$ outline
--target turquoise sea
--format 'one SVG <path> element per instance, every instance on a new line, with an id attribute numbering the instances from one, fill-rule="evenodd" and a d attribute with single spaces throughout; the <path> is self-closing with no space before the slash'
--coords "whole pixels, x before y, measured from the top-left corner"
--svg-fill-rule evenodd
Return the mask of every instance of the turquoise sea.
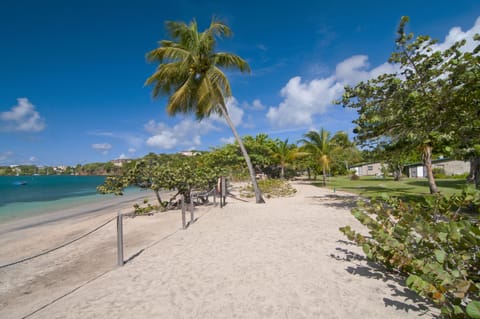
<path id="1" fill-rule="evenodd" d="M 96 187 L 104 182 L 105 177 L 101 176 L 69 176 L 51 175 L 49 176 L 0 176 L 0 223 L 17 219 L 60 210 L 64 208 L 68 208 L 90 202 L 95 201 L 99 201 L 111 199 L 115 195 L 101 195 L 96 193 Z"/>

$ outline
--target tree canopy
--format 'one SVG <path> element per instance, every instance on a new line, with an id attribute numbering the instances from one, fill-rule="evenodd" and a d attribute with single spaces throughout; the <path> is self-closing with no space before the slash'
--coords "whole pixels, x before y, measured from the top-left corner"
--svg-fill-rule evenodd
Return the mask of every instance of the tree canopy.
<path id="1" fill-rule="evenodd" d="M 473 111 L 478 102 L 478 93 L 471 84 L 474 78 L 478 81 L 478 72 L 470 78 L 459 75 L 459 66 L 478 71 L 478 58 L 476 67 L 466 63 L 465 59 L 472 59 L 472 54 L 463 54 L 460 50 L 465 41 L 457 42 L 448 49 L 443 51 L 436 50 L 436 41 L 427 36 L 419 36 L 414 39 L 413 34 L 407 34 L 405 30 L 409 17 L 402 17 L 397 31 L 396 48 L 388 61 L 398 67 L 398 73 L 384 74 L 352 87 L 346 85 L 344 95 L 338 104 L 357 109 L 359 117 L 353 122 L 357 124 L 355 131 L 357 140 L 362 146 L 383 147 L 387 145 L 390 150 L 398 149 L 408 153 L 412 150 L 419 151 L 427 171 L 431 193 L 438 192 L 432 170 L 432 154 L 434 149 L 446 150 L 461 139 L 457 128 L 466 124 L 469 137 L 478 129 L 478 107 Z M 466 99 L 461 100 L 459 93 L 469 89 Z M 471 79 L 470 83 L 461 80 Z M 478 140 L 478 136 L 473 138 Z"/>

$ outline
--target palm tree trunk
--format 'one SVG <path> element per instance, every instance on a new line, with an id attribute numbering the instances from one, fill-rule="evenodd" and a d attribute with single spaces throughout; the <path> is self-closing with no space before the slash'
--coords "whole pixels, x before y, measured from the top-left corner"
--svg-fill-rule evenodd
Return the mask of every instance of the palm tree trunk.
<path id="1" fill-rule="evenodd" d="M 428 145 L 424 147 L 424 148 L 422 156 L 423 163 L 426 168 L 430 192 L 432 194 L 438 193 L 438 189 L 436 183 L 435 184 L 435 179 L 433 175 L 432 162 L 431 155 L 432 157 L 432 147 Z"/>
<path id="2" fill-rule="evenodd" d="M 323 167 L 323 186 L 326 186 L 326 169 L 327 168 Z"/>
<path id="3" fill-rule="evenodd" d="M 239 145 L 246 162 L 250 175 L 256 199 L 256 203 L 265 203 L 265 200 L 263 198 L 257 182 L 254 169 L 247 151 L 237 131 L 226 110 L 226 107 L 221 105 L 220 108 L 223 116 L 227 122 L 233 133 L 235 138 Z"/>
<path id="4" fill-rule="evenodd" d="M 281 179 L 284 179 L 284 171 L 285 165 L 282 164 L 281 166 L 281 170 L 280 175 Z"/>

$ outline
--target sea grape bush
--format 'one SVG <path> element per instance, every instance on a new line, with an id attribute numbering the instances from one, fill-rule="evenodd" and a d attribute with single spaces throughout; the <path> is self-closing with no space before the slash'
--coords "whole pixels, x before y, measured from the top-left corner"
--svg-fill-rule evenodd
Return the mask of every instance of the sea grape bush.
<path id="1" fill-rule="evenodd" d="M 480 230 L 479 225 L 480 191 L 465 190 L 460 194 L 449 197 L 437 196 L 427 197 L 424 203 L 412 202 L 405 202 L 399 199 L 387 196 L 369 201 L 362 201 L 352 211 L 353 216 L 369 229 L 369 235 L 364 235 L 347 226 L 339 228 L 349 239 L 361 245 L 367 257 L 371 260 L 381 263 L 391 270 L 400 272 L 406 276 L 406 283 L 409 288 L 421 295 L 430 299 L 441 308 L 442 315 L 447 318 L 480 318 Z"/>

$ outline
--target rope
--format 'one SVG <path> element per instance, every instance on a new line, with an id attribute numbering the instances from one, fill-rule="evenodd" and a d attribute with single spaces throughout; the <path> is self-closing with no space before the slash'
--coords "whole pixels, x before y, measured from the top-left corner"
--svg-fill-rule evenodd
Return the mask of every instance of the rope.
<path id="1" fill-rule="evenodd" d="M 118 217 L 113 217 L 101 225 L 90 231 L 85 234 L 84 234 L 79 237 L 48 250 L 40 253 L 36 255 L 30 256 L 14 262 L 2 265 L 0 265 L 0 269 L 6 268 L 14 265 L 28 261 L 33 259 L 47 254 L 62 248 L 71 244 L 79 240 L 84 238 L 89 235 L 95 232 L 109 223 L 116 219 Z"/>

